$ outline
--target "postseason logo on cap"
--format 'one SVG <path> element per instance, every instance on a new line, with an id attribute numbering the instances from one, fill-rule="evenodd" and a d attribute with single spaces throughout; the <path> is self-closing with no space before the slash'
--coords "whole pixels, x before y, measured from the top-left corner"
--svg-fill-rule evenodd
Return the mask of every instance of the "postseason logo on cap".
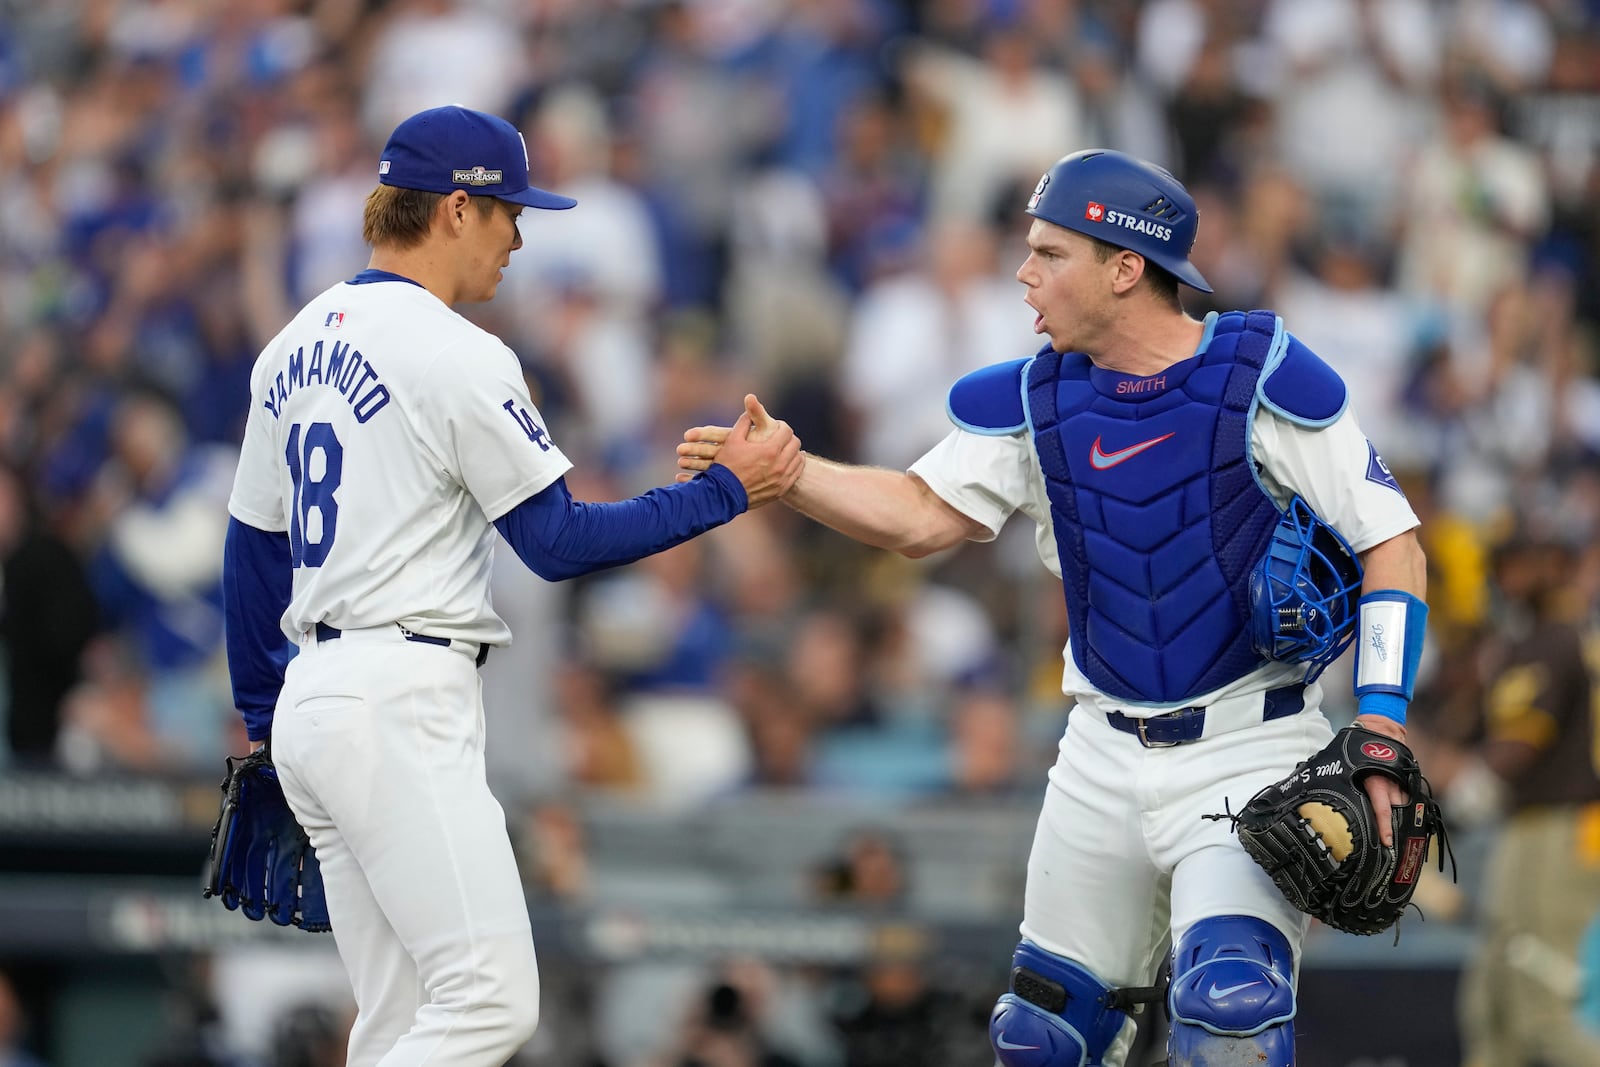
<path id="1" fill-rule="evenodd" d="M 499 169 L 490 170 L 481 165 L 468 169 L 458 169 L 453 171 L 452 182 L 458 185 L 465 185 L 482 186 L 494 184 L 503 184 L 503 171 Z"/>

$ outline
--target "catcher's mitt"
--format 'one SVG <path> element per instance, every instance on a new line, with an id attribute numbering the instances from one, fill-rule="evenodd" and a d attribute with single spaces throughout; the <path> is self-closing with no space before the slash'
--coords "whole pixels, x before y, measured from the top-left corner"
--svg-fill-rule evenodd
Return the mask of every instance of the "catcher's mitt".
<path id="1" fill-rule="evenodd" d="M 227 773 L 221 785 L 223 800 L 219 817 L 212 832 L 204 897 L 218 896 L 229 910 L 240 910 L 251 920 L 266 918 L 279 925 L 293 925 L 312 932 L 331 931 L 318 858 L 284 798 L 268 745 L 241 759 L 227 758 Z"/>
<path id="2" fill-rule="evenodd" d="M 1441 838 L 1440 871 L 1449 847 L 1441 811 L 1409 748 L 1390 737 L 1353 725 L 1341 730 L 1327 747 L 1300 764 L 1290 776 L 1258 792 L 1232 820 L 1244 846 L 1294 906 L 1339 930 L 1362 935 L 1378 934 L 1394 925 L 1409 905 L 1434 834 Z M 1382 774 L 1398 783 L 1410 801 L 1389 811 L 1394 843 L 1387 848 L 1380 843 L 1377 819 L 1361 781 L 1369 774 Z"/>

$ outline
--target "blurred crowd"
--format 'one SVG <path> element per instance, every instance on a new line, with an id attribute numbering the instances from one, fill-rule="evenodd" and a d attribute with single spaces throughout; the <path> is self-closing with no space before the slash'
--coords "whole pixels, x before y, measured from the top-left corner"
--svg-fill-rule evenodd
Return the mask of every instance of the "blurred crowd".
<path id="1" fill-rule="evenodd" d="M 572 213 L 531 213 L 496 302 L 464 310 L 512 345 L 554 437 L 575 463 L 574 496 L 616 499 L 668 481 L 683 428 L 733 419 L 751 389 L 818 454 L 902 467 L 945 433 L 943 393 L 962 372 L 1036 348 L 1018 283 L 1026 194 L 1052 160 L 1084 146 L 1116 147 L 1170 167 L 1202 207 L 1195 261 L 1217 292 L 1184 294 L 1190 312 L 1268 306 L 1346 378 L 1358 416 L 1420 513 L 1430 563 L 1431 645 L 1413 731 L 1439 789 L 1487 827 L 1518 811 L 1518 778 L 1544 769 L 1494 745 L 1591 750 L 1585 680 L 1572 715 L 1510 729 L 1486 701 L 1534 619 L 1557 619 L 1586 636 L 1600 586 L 1600 3 L 1595 0 L 35 0 L 0 0 L 0 620 L 7 760 L 14 766 L 210 775 L 244 745 L 222 658 L 219 572 L 226 506 L 254 356 L 301 302 L 366 265 L 360 218 L 386 133 L 406 114 L 450 101 L 508 116 L 525 132 L 535 183 L 578 198 Z M 1058 690 L 1065 607 L 1035 558 L 1031 530 L 1007 529 L 998 546 L 913 563 L 862 548 L 775 506 L 639 565 L 552 587 L 500 552 L 494 602 L 517 636 L 484 670 L 495 787 L 511 803 L 593 790 L 692 807 L 756 788 L 831 790 L 879 798 L 1032 796 L 1066 716 Z M 1529 543 L 1560 554 L 1537 594 L 1497 583 L 1496 562 Z M 735 1031 L 753 996 L 730 980 L 709 992 L 701 1027 Z M 1600 802 L 1588 759 L 1572 761 L 1563 805 Z M 1334 715 L 1350 712 L 1347 684 L 1328 673 Z M 581 880 L 581 871 L 551 863 L 541 878 Z M 788 1063 L 730 1053 L 707 1064 Z"/>

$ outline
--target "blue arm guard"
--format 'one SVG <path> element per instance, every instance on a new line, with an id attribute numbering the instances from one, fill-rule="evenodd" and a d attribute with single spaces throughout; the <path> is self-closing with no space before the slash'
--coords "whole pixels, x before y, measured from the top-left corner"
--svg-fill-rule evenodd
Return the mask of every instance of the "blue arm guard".
<path id="1" fill-rule="evenodd" d="M 249 739 L 256 742 L 270 736 L 273 713 L 292 651 L 279 625 L 291 598 L 293 577 L 288 534 L 265 532 L 230 517 L 224 550 L 223 573 L 225 643 L 235 705 L 245 720 Z"/>
<path id="2" fill-rule="evenodd" d="M 1381 590 L 1364 595 L 1359 602 L 1355 662 L 1355 686 L 1359 713 L 1381 715 L 1404 724 L 1407 706 L 1412 699 L 1423 647 L 1428 606 L 1416 596 L 1400 590 Z"/>
<path id="3" fill-rule="evenodd" d="M 495 526 L 528 568 L 549 581 L 558 581 L 630 562 L 671 547 L 733 519 L 748 509 L 748 497 L 741 482 L 726 465 L 716 464 L 691 481 L 660 487 L 624 501 L 599 503 L 573 501 L 563 478 L 531 497 L 495 521 Z"/>

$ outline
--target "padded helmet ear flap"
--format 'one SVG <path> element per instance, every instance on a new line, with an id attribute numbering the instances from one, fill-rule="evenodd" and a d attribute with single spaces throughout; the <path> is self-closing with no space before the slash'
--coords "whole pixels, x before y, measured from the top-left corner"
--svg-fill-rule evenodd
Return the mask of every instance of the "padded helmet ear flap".
<path id="1" fill-rule="evenodd" d="M 1252 619 L 1252 640 L 1256 653 L 1270 660 L 1311 663 L 1305 680 L 1312 681 L 1345 650 L 1354 634 L 1362 577 L 1361 563 L 1341 534 L 1323 521 L 1299 495 L 1292 499 L 1252 575 L 1249 590 Z"/>

